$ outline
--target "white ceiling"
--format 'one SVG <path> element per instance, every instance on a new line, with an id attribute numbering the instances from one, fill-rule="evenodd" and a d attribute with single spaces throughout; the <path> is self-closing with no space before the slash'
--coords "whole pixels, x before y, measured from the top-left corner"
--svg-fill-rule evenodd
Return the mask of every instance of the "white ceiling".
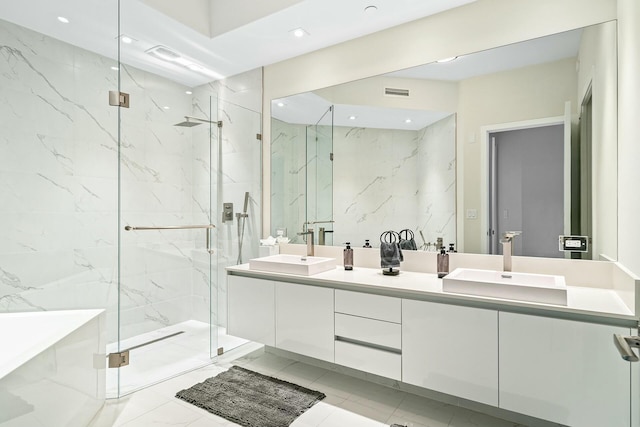
<path id="1" fill-rule="evenodd" d="M 118 0 L 22 0 L 0 2 L 0 18 L 114 59 L 118 56 L 117 43 L 118 32 L 132 37 L 138 41 L 130 45 L 121 44 L 121 60 L 125 63 L 166 77 L 191 87 L 280 61 L 476 1 L 473 0 L 304 0 L 262 17 L 212 38 L 185 24 L 185 9 L 201 22 L 202 14 L 212 12 L 204 9 L 216 4 L 210 0 L 181 0 L 180 20 L 174 19 L 139 0 L 120 0 L 120 22 L 118 22 Z M 144 52 L 157 45 L 165 46 L 194 64 L 207 68 L 210 72 L 203 74 L 150 56 Z M 309 35 L 299 39 L 292 37 L 291 30 L 303 27 Z M 246 0 L 232 13 L 239 14 L 252 2 L 260 3 L 266 0 Z M 372 5 L 377 7 L 376 13 L 365 13 L 364 8 Z M 59 15 L 69 19 L 71 23 L 63 24 L 56 20 Z"/>

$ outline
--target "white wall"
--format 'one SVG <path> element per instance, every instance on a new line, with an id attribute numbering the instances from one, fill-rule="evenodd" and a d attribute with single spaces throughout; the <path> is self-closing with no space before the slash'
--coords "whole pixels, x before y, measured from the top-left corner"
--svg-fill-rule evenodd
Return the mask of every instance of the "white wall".
<path id="1" fill-rule="evenodd" d="M 618 184 L 617 176 L 618 162 L 617 144 L 618 130 L 618 107 L 617 103 L 618 91 L 616 29 L 616 22 L 610 22 L 602 25 L 585 29 L 583 33 L 578 59 L 577 108 L 578 113 L 585 94 L 590 84 L 592 88 L 593 109 L 592 114 L 592 139 L 593 143 L 592 164 L 593 186 L 592 219 L 593 223 L 592 230 L 594 259 L 599 259 L 603 255 L 611 259 L 618 259 L 617 238 L 617 193 L 616 189 Z"/>
<path id="2" fill-rule="evenodd" d="M 638 244 L 640 240 L 640 229 L 638 217 L 640 210 L 640 199 L 638 188 L 640 181 L 640 168 L 638 164 L 640 157 L 640 145 L 638 120 L 640 116 L 640 79 L 638 71 L 640 67 L 640 3 L 636 0 L 618 0 L 618 47 L 619 63 L 618 74 L 619 78 L 618 105 L 618 248 L 619 261 L 637 275 L 640 276 L 640 252 Z"/>

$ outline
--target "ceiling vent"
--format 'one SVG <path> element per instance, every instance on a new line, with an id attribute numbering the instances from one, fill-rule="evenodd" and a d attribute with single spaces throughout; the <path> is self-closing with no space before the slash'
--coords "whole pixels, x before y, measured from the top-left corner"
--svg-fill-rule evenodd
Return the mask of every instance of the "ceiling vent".
<path id="1" fill-rule="evenodd" d="M 395 96 L 408 97 L 409 95 L 409 90 L 407 89 L 387 88 L 385 88 L 384 93 L 387 96 Z"/>

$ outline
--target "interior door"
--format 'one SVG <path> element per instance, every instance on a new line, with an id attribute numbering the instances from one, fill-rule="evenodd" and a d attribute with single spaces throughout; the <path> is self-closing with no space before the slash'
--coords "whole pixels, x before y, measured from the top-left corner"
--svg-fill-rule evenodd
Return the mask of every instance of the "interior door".
<path id="1" fill-rule="evenodd" d="M 490 134 L 491 184 L 490 216 L 492 223 L 490 229 L 495 230 L 491 247 L 492 253 L 502 254 L 502 246 L 497 242 L 505 231 L 522 231 L 521 235 L 514 239 L 513 254 L 521 256 L 562 257 L 562 253 L 558 251 L 558 236 L 564 233 L 565 222 L 564 193 L 565 182 L 564 171 L 564 125 L 552 125 L 498 132 Z"/>

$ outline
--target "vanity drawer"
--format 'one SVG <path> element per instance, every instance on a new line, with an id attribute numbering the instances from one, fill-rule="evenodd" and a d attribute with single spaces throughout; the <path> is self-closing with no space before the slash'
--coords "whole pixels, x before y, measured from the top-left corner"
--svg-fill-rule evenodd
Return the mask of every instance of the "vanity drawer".
<path id="1" fill-rule="evenodd" d="M 335 315 L 335 335 L 344 338 L 396 349 L 401 349 L 401 325 L 399 324 L 348 315 L 337 313 Z"/>
<path id="2" fill-rule="evenodd" d="M 397 298 L 370 294 L 340 290 L 335 290 L 335 312 L 391 322 L 401 323 L 401 299 Z"/>
<path id="3" fill-rule="evenodd" d="M 396 380 L 401 380 L 401 355 L 398 353 L 391 352 L 342 341 L 335 341 L 335 363 L 344 366 L 349 367 Z"/>

